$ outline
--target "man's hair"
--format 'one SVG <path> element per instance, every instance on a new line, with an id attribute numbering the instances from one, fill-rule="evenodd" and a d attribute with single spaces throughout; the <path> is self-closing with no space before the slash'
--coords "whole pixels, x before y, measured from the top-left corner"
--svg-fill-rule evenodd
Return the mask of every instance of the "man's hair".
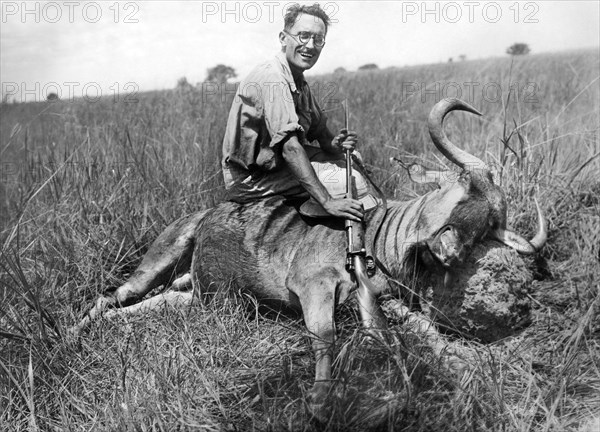
<path id="1" fill-rule="evenodd" d="M 299 15 L 304 14 L 311 15 L 315 17 L 319 18 L 325 23 L 326 33 L 330 24 L 330 19 L 326 12 L 322 9 L 318 3 L 316 3 L 310 6 L 304 5 L 294 4 L 288 7 L 284 19 L 284 29 L 289 31 L 293 26 L 297 20 Z"/>

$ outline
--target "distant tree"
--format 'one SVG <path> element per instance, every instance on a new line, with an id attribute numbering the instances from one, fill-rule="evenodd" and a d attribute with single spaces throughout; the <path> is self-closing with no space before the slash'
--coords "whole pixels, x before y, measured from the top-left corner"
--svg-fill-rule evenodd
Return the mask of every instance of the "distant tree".
<path id="1" fill-rule="evenodd" d="M 460 56 L 459 54 L 459 60 L 461 61 L 465 61 L 467 57 L 465 54 L 461 54 Z"/>
<path id="2" fill-rule="evenodd" d="M 190 84 L 185 76 L 180 78 L 177 81 L 176 89 L 179 90 L 187 90 L 194 87 Z"/>
<path id="3" fill-rule="evenodd" d="M 506 50 L 506 54 L 513 55 L 526 55 L 530 53 L 530 49 L 527 43 L 516 43 L 512 45 Z"/>
<path id="4" fill-rule="evenodd" d="M 358 70 L 374 70 L 379 69 L 377 65 L 373 63 L 368 63 L 370 64 L 366 64 L 359 67 Z"/>
<path id="5" fill-rule="evenodd" d="M 55 101 L 59 100 L 59 96 L 56 93 L 52 92 L 47 95 L 47 101 Z"/>
<path id="6" fill-rule="evenodd" d="M 334 70 L 335 75 L 336 74 L 342 74 L 346 72 L 346 69 L 342 67 L 339 67 Z"/>
<path id="7" fill-rule="evenodd" d="M 448 63 L 452 63 L 453 62 L 453 58 L 451 57 L 449 57 L 448 62 Z"/>
<path id="8" fill-rule="evenodd" d="M 207 69 L 207 75 L 206 82 L 218 82 L 222 83 L 228 81 L 228 79 L 237 77 L 237 75 L 234 68 L 221 64 L 217 65 L 217 66 Z"/>

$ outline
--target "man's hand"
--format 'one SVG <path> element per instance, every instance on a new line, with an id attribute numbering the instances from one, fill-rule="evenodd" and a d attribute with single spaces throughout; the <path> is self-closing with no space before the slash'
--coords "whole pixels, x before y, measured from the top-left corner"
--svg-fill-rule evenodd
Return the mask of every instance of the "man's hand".
<path id="1" fill-rule="evenodd" d="M 332 198 L 326 188 L 319 180 L 312 166 L 304 149 L 299 142 L 297 138 L 294 136 L 284 143 L 282 151 L 282 156 L 287 163 L 289 168 L 300 183 L 306 190 L 325 210 L 330 215 L 355 221 L 360 221 L 363 216 L 363 210 L 361 202 L 357 200 L 345 198 Z"/>
<path id="2" fill-rule="evenodd" d="M 363 217 L 363 210 L 362 203 L 357 200 L 345 198 L 332 198 L 323 203 L 322 205 L 326 212 L 333 216 L 360 222 Z"/>
<path id="3" fill-rule="evenodd" d="M 339 131 L 339 134 L 334 137 L 331 142 L 331 146 L 339 152 L 341 153 L 347 150 L 354 151 L 358 142 L 358 138 L 356 132 L 350 131 L 344 128 Z"/>

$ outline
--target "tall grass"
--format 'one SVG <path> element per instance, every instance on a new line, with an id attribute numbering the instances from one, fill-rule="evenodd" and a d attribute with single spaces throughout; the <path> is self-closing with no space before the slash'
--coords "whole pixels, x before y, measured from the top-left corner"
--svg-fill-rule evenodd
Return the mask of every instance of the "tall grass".
<path id="1" fill-rule="evenodd" d="M 313 360 L 300 319 L 259 314 L 250 299 L 224 298 L 212 305 L 93 325 L 78 348 L 64 342 L 60 335 L 74 323 L 99 293 L 122 283 L 138 264 L 151 241 L 176 217 L 220 203 L 224 196 L 219 168 L 220 146 L 232 95 L 208 95 L 199 89 L 140 94 L 137 103 L 71 101 L 1 105 L 0 262 L 0 425 L 8 430 L 311 430 L 315 427 L 303 407 L 312 376 Z M 452 141 L 493 165 L 509 199 L 509 222 L 526 236 L 535 230 L 534 195 L 550 221 L 550 239 L 536 267 L 539 280 L 531 293 L 535 322 L 521 334 L 496 344 L 480 345 L 470 341 L 459 341 L 472 353 L 471 370 L 461 381 L 446 376 L 419 336 L 398 328 L 405 345 L 364 345 L 354 322 L 341 312 L 335 377 L 340 394 L 329 430 L 583 430 L 597 426 L 600 413 L 599 267 L 598 263 L 600 187 L 599 134 L 600 91 L 597 53 L 581 52 L 507 59 L 498 59 L 322 76 L 313 82 L 335 130 L 344 124 L 338 101 L 349 99 L 351 128 L 358 130 L 365 160 L 388 195 L 402 200 L 423 191 L 411 185 L 403 171 L 389 162 L 390 155 L 434 167 L 447 165 L 431 144 L 424 124 L 430 109 L 442 97 L 455 95 L 448 83 L 457 83 L 463 98 L 484 113 L 483 118 L 457 112 L 448 118 L 446 130 Z M 488 83 L 489 95 L 480 91 Z"/>

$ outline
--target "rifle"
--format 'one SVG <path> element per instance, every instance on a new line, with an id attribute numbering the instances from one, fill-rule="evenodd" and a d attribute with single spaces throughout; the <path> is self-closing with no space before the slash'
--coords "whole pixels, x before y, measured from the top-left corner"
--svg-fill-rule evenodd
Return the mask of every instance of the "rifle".
<path id="1" fill-rule="evenodd" d="M 346 269 L 355 277 L 357 284 L 357 296 L 361 318 L 363 325 L 367 328 L 386 328 L 387 324 L 378 304 L 374 294 L 377 291 L 371 282 L 367 275 L 368 271 L 366 263 L 367 258 L 366 253 L 364 235 L 364 229 L 361 222 L 355 222 L 346 218 L 345 225 L 347 240 L 346 263 Z M 352 159 L 351 150 L 345 149 L 346 167 L 346 192 L 347 198 L 353 199 L 357 199 L 355 180 L 352 174 Z M 348 102 L 346 98 L 345 103 L 345 129 L 348 130 L 349 122 Z"/>

